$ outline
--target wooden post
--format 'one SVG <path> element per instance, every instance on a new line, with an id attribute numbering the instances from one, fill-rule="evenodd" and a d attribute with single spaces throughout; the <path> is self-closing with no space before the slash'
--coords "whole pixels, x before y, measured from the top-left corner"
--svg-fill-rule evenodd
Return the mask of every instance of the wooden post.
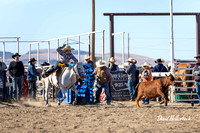
<path id="1" fill-rule="evenodd" d="M 199 55 L 200 53 L 200 14 L 196 15 L 196 55 Z"/>
<path id="2" fill-rule="evenodd" d="M 114 16 L 112 15 L 110 15 L 110 58 L 113 57 L 114 57 L 114 36 L 112 35 L 114 32 Z"/>

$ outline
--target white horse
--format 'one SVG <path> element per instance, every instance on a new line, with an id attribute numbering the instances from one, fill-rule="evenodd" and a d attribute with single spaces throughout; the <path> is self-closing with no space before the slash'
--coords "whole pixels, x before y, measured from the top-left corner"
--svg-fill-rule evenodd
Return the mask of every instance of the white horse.
<path id="1" fill-rule="evenodd" d="M 58 77 L 54 74 L 49 75 L 47 78 L 44 78 L 44 82 L 42 82 L 46 84 L 44 85 L 45 89 L 45 95 L 46 105 L 48 105 L 48 96 L 49 88 L 55 86 L 53 87 L 60 88 L 63 96 L 63 100 L 65 97 L 65 93 L 66 89 L 70 89 L 74 91 L 75 93 L 75 98 L 74 103 L 78 102 L 77 101 L 77 93 L 78 93 L 76 89 L 75 84 L 79 78 L 82 80 L 85 78 L 85 73 L 84 68 L 81 62 L 77 62 L 73 67 L 65 67 L 61 74 L 60 74 L 58 78 L 57 78 Z M 58 105 L 60 105 L 60 99 L 58 102 Z M 58 82 L 57 80 L 58 79 Z"/>

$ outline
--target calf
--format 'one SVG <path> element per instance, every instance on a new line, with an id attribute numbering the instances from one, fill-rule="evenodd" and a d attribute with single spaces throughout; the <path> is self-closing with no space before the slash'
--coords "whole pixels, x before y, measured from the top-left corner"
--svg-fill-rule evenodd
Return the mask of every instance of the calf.
<path id="1" fill-rule="evenodd" d="M 161 100 L 161 103 L 165 103 L 165 106 L 167 106 L 168 87 L 175 84 L 175 79 L 173 75 L 171 73 L 168 77 L 166 74 L 166 77 L 158 79 L 151 81 L 145 82 L 141 82 L 136 86 L 136 90 L 138 87 L 138 91 L 136 101 L 137 107 L 141 107 L 139 105 L 139 100 L 142 98 L 146 98 L 144 97 L 151 98 L 155 98 L 160 96 L 164 98 L 162 102 Z"/>

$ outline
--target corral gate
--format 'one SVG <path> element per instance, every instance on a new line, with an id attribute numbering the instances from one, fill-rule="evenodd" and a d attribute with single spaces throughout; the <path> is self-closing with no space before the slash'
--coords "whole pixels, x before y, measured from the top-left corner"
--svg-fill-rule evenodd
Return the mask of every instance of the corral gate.
<path id="1" fill-rule="evenodd" d="M 173 92 L 174 95 L 172 96 L 174 96 L 173 101 L 177 102 L 179 101 L 183 102 L 183 101 L 187 102 L 191 102 L 193 103 L 194 101 L 198 101 L 198 99 L 193 99 L 194 96 L 197 95 L 196 91 L 196 87 L 194 85 L 195 81 L 190 79 L 191 80 L 177 81 L 177 80 L 174 82 L 178 83 L 182 83 L 184 82 L 189 83 L 193 83 L 193 86 L 189 87 L 188 88 L 188 84 L 187 87 L 175 87 L 175 90 Z M 191 77 L 193 76 L 192 73 L 193 68 L 196 63 L 196 61 L 194 60 L 178 60 L 174 62 L 176 64 L 174 65 L 183 64 L 188 64 L 188 68 L 176 68 L 175 66 L 175 70 L 191 70 L 189 74 L 175 74 L 175 76 L 185 76 L 189 77 L 187 76 Z M 181 99 L 183 98 L 179 99 L 175 98 L 176 95 L 180 97 L 181 96 L 185 96 L 183 95 L 187 96 L 188 94 L 189 98 L 187 99 Z M 180 89 L 180 91 L 184 91 L 189 90 L 187 89 L 191 90 L 190 92 L 182 93 L 178 92 Z"/>

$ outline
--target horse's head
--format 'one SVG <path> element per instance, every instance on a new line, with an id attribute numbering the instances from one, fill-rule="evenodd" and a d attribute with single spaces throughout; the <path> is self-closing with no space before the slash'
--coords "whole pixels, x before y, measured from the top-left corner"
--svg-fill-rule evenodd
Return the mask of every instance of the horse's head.
<path id="1" fill-rule="evenodd" d="M 85 76 L 85 72 L 82 62 L 79 62 L 74 65 L 74 69 L 79 79 L 80 78 L 82 80 L 84 80 Z"/>

